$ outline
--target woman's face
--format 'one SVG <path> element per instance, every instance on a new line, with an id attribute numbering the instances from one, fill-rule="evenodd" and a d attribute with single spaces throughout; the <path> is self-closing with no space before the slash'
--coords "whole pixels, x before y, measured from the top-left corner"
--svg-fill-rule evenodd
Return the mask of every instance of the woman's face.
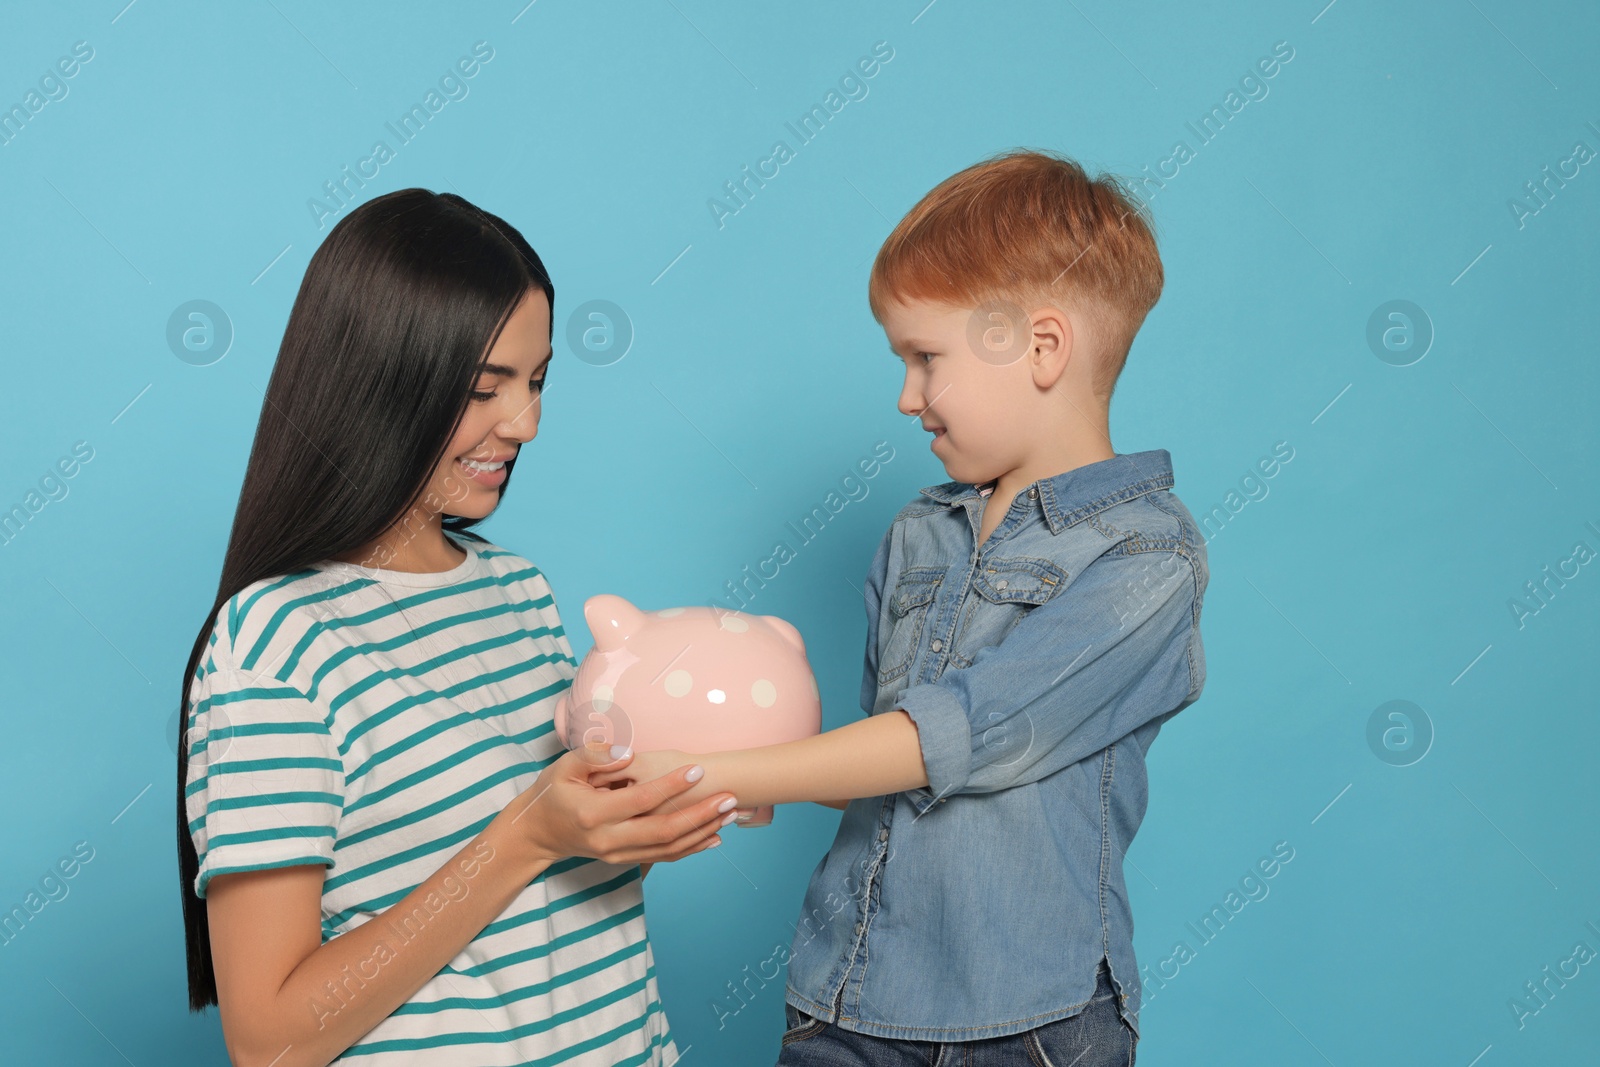
<path id="1" fill-rule="evenodd" d="M 480 519 L 490 514 L 497 505 L 506 473 L 504 467 L 524 443 L 535 438 L 541 410 L 541 393 L 552 350 L 550 340 L 550 304 L 543 290 L 531 290 L 508 320 L 481 369 L 468 406 L 428 489 L 446 501 L 443 514 Z"/>

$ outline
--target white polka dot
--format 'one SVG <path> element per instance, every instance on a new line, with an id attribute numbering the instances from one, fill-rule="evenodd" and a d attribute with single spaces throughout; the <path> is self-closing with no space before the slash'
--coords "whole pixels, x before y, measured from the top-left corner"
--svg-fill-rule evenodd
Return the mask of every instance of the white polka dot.
<path id="1" fill-rule="evenodd" d="M 725 630 L 736 633 L 748 632 L 749 624 L 741 617 L 735 614 L 724 614 L 719 621 L 719 626 Z"/>
<path id="2" fill-rule="evenodd" d="M 594 687 L 592 695 L 592 703 L 595 711 L 606 712 L 611 708 L 614 697 L 614 688 L 608 685 L 601 684 Z"/>
<path id="3" fill-rule="evenodd" d="M 692 675 L 688 671 L 680 669 L 669 673 L 663 682 L 667 693 L 674 697 L 681 697 L 689 693 L 693 685 Z"/>
<path id="4" fill-rule="evenodd" d="M 682 607 L 671 607 L 673 608 L 662 609 L 654 613 L 659 617 L 667 618 L 681 614 L 685 609 Z"/>
<path id="5" fill-rule="evenodd" d="M 751 696 L 756 705 L 763 708 L 770 708 L 777 700 L 777 691 L 775 686 L 771 681 L 764 679 L 759 679 L 752 684 L 751 691 Z"/>
<path id="6" fill-rule="evenodd" d="M 723 704 L 726 700 L 726 695 L 723 690 L 717 689 L 712 689 L 707 691 L 707 697 L 708 701 L 714 704 Z"/>

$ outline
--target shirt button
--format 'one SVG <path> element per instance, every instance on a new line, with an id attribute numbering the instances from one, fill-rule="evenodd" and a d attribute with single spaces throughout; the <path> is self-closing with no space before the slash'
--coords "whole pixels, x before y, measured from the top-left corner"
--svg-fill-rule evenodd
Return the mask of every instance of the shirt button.
<path id="1" fill-rule="evenodd" d="M 885 828 L 879 830 L 878 839 L 880 841 L 886 841 L 889 836 L 889 831 Z"/>
<path id="2" fill-rule="evenodd" d="M 1030 488 L 1027 495 L 1030 499 L 1034 499 L 1038 497 L 1038 492 L 1037 488 Z"/>
<path id="3" fill-rule="evenodd" d="M 1008 586 L 1008 581 L 1003 579 L 996 582 L 996 588 L 1002 590 L 1006 589 Z"/>
<path id="4" fill-rule="evenodd" d="M 932 651 L 937 652 L 942 651 L 942 640 L 936 639 L 932 641 L 930 646 Z"/>
<path id="5" fill-rule="evenodd" d="M 854 927 L 854 932 L 858 937 L 861 933 L 863 928 L 861 923 L 857 922 Z"/>

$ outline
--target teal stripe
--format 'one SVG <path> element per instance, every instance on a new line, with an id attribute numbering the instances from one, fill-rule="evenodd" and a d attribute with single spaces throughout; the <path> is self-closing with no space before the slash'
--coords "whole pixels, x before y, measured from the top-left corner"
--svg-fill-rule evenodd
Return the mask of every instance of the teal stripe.
<path id="1" fill-rule="evenodd" d="M 268 583 L 244 600 L 240 599 L 244 592 L 236 593 L 230 600 L 230 626 L 229 630 L 230 646 L 236 648 L 242 616 L 248 612 L 250 608 L 265 595 L 291 584 L 300 578 L 300 573 L 285 575 Z"/>
<path id="2" fill-rule="evenodd" d="M 339 598 L 349 593 L 373 584 L 372 579 L 357 579 L 329 589 L 323 589 L 283 602 L 277 609 L 241 663 L 241 667 L 246 670 L 253 669 L 259 656 L 267 650 L 281 624 L 299 608 Z M 263 593 L 258 593 L 243 607 L 245 612 Z M 289 578 L 268 588 L 275 588 L 290 584 Z"/>
<path id="3" fill-rule="evenodd" d="M 648 1049 L 635 1056 L 618 1063 L 614 1067 L 638 1067 L 655 1062 L 657 1058 L 657 1051 L 671 1038 L 670 1029 L 666 1033 L 653 1036 Z M 647 1014 L 660 1010 L 660 1002 L 654 1002 L 647 1008 Z"/>
<path id="4" fill-rule="evenodd" d="M 353 653 L 365 656 L 377 652 L 390 652 L 411 644 L 422 638 L 465 624 L 524 609 L 535 609 L 552 604 L 552 598 L 547 595 L 536 599 L 525 599 L 514 603 L 502 601 L 491 612 L 481 609 L 440 619 L 382 641 L 356 645 L 345 641 L 338 642 L 345 646 L 338 655 L 319 667 L 312 677 L 311 693 L 315 693 L 324 676 Z M 379 620 L 395 613 L 399 608 L 391 603 L 361 615 L 320 620 L 307 629 L 276 676 L 287 679 L 298 666 L 301 657 L 317 636 Z M 549 632 L 548 626 L 535 630 L 523 630 L 524 634 L 536 637 Z"/>
<path id="5" fill-rule="evenodd" d="M 444 759 L 424 767 L 385 786 L 364 794 L 347 808 L 347 813 L 355 812 L 371 804 L 379 802 L 469 760 L 482 752 L 501 747 L 507 739 L 518 744 L 525 744 L 536 738 L 553 732 L 553 721 L 548 721 L 528 731 L 507 737 L 493 737 L 475 743 Z M 353 786 L 362 779 L 363 774 L 352 774 L 347 781 Z M 557 753 L 556 757 L 534 764 L 541 769 L 562 753 Z"/>
<path id="6" fill-rule="evenodd" d="M 541 762 L 525 761 L 518 765 L 503 768 L 480 781 L 469 785 L 430 804 L 407 812 L 401 816 L 340 838 L 340 847 L 349 847 L 394 831 L 407 828 L 479 795 L 493 786 L 526 773 L 536 773 L 551 761 Z"/>
<path id="7" fill-rule="evenodd" d="M 408 608 L 422 605 L 437 599 L 454 597 L 480 588 L 509 585 L 537 568 L 501 575 L 488 575 L 469 582 L 429 589 L 396 600 L 354 618 L 372 622 Z M 297 608 L 336 598 L 356 589 L 373 584 L 371 579 L 357 579 L 331 591 L 319 591 L 285 602 L 276 610 L 243 663 L 248 670 L 272 642 L 282 624 Z"/>
<path id="8" fill-rule="evenodd" d="M 507 1007 L 512 1003 L 535 996 L 546 995 L 557 989 L 570 985 L 625 960 L 643 953 L 649 945 L 648 940 L 642 938 L 606 956 L 586 964 L 565 970 L 551 980 L 508 990 L 503 994 L 480 997 L 452 996 L 429 1002 L 412 1001 L 402 1005 L 390 1014 L 397 1015 L 420 1015 L 461 1008 L 480 1010 L 486 1008 Z"/>
<path id="9" fill-rule="evenodd" d="M 369 1054 L 392 1051 L 431 1049 L 472 1044 L 496 1044 L 545 1033 L 644 991 L 647 987 L 648 978 L 641 978 L 551 1017 L 496 1032 L 461 1032 L 432 1035 L 428 1037 L 359 1043 L 350 1047 L 345 1054 Z M 529 1062 L 529 1067 L 548 1067 L 604 1046 L 629 1032 L 640 1028 L 644 1017 L 639 1017 L 586 1041 L 564 1048 L 554 1055 Z"/>
<path id="10" fill-rule="evenodd" d="M 426 688 L 395 701 L 382 709 L 364 716 L 359 722 L 347 729 L 340 743 L 341 754 L 347 754 L 353 742 L 377 727 L 386 723 L 408 708 L 427 704 L 441 698 L 453 700 L 464 694 L 529 672 L 551 660 L 550 656 L 539 656 L 530 661 L 515 662 L 502 669 L 480 674 L 437 691 Z M 336 715 L 344 705 L 389 680 L 406 678 L 411 686 L 420 684 L 416 676 L 439 665 L 470 657 L 476 652 L 485 651 L 515 643 L 519 638 L 513 636 L 494 638 L 438 656 L 411 669 L 394 668 L 373 672 L 329 700 L 330 714 Z M 561 679 L 558 684 L 568 685 L 569 679 Z"/>
<path id="11" fill-rule="evenodd" d="M 481 977 L 505 967 L 545 957 L 555 950 L 615 928 L 644 915 L 641 903 L 622 911 L 609 914 L 590 925 L 549 942 L 541 943 L 456 972 L 470 977 Z M 480 932 L 480 937 L 512 930 L 531 922 L 542 920 L 610 894 L 640 878 L 636 864 L 621 875 L 561 898 L 542 908 L 494 924 L 494 928 Z"/>
<path id="12" fill-rule="evenodd" d="M 481 711 L 468 711 L 433 722 L 425 728 L 402 738 L 385 748 L 378 750 L 352 770 L 352 778 L 359 778 L 378 765 L 413 748 L 445 731 L 468 722 L 486 720 L 529 707 L 556 696 L 570 687 L 571 679 L 561 678 L 544 687 L 502 703 L 486 705 Z M 428 703 L 439 698 L 440 694 L 413 694 L 376 713 L 347 733 L 339 747 L 342 755 L 349 755 L 351 741 L 359 738 L 367 723 L 381 717 L 389 719 L 410 707 Z M 451 689 L 444 696 L 448 702 L 460 696 L 461 691 Z M 499 680 L 492 675 L 479 676 L 490 679 L 489 684 Z M 553 715 L 549 721 L 553 730 Z"/>
<path id="13" fill-rule="evenodd" d="M 270 805 L 297 803 L 324 803 L 342 807 L 343 799 L 340 795 L 326 792 L 294 791 L 241 797 L 225 797 L 211 800 L 202 814 L 188 823 L 189 830 L 192 835 L 201 827 L 212 812 Z"/>
<path id="14" fill-rule="evenodd" d="M 328 722 L 326 718 L 323 723 L 253 723 L 219 727 L 208 731 L 206 737 L 191 745 L 191 756 L 208 750 L 211 738 L 223 739 L 234 736 L 261 734 L 328 733 Z M 193 708 L 186 724 L 186 732 L 193 729 L 199 715 L 212 705 L 228 705 L 249 700 L 296 700 L 309 703 L 299 691 L 287 686 L 269 687 L 256 686 L 242 689 L 210 694 Z"/>
<path id="15" fill-rule="evenodd" d="M 376 873 L 382 872 L 411 860 L 427 856 L 441 849 L 460 845 L 476 836 L 490 823 L 499 812 L 494 812 L 433 840 L 422 842 L 412 847 L 386 856 L 379 860 L 346 871 L 324 883 L 324 895 L 341 886 Z"/>
<path id="16" fill-rule="evenodd" d="M 496 935 L 514 930 L 531 922 L 541 921 L 569 908 L 611 893 L 642 878 L 639 866 L 635 864 L 627 867 L 622 873 L 604 881 L 557 898 L 540 907 L 529 909 L 519 915 L 494 921 L 480 931 L 478 936 L 484 937 Z M 546 876 L 558 873 L 553 866 L 545 871 Z"/>
<path id="17" fill-rule="evenodd" d="M 328 734 L 333 716 L 329 712 L 320 724 L 303 721 L 296 723 L 246 723 L 209 729 L 189 747 L 189 760 L 211 749 L 211 741 L 263 734 Z M 233 689 L 227 693 L 211 693 L 191 710 L 184 731 L 194 729 L 200 715 L 213 704 L 224 705 L 247 701 L 281 701 L 288 698 L 309 703 L 305 694 L 289 686 L 251 686 L 244 689 Z"/>
<path id="18" fill-rule="evenodd" d="M 340 928 L 358 915 L 371 915 L 375 917 L 404 899 L 417 886 L 408 886 L 346 908 L 322 920 L 323 941 L 344 932 Z M 596 862 L 586 856 L 573 856 L 551 864 L 536 878 L 527 885 L 577 869 Z M 477 933 L 479 937 L 487 933 L 497 933 L 507 927 L 491 924 Z M 339 845 L 334 845 L 334 854 L 338 854 Z"/>
<path id="19" fill-rule="evenodd" d="M 314 757 L 284 757 L 255 760 L 225 761 L 209 765 L 206 775 L 186 786 L 185 795 L 191 795 L 204 789 L 209 778 L 218 774 L 246 772 L 260 770 L 273 770 L 294 769 L 343 771 L 342 763 L 336 760 Z"/>
<path id="20" fill-rule="evenodd" d="M 334 827 L 326 826 L 301 825 L 278 828 L 248 831 L 221 835 L 207 840 L 207 853 L 227 845 L 247 844 L 282 840 L 326 838 L 334 839 L 336 831 Z"/>
<path id="21" fill-rule="evenodd" d="M 222 739 L 245 736 L 305 734 L 315 734 L 327 736 L 327 726 L 320 722 L 260 722 L 219 727 L 208 731 L 208 737 Z"/>

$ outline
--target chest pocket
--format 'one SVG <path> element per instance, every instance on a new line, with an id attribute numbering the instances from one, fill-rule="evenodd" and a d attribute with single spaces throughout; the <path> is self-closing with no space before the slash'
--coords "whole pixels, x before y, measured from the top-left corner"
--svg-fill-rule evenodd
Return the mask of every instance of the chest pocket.
<path id="1" fill-rule="evenodd" d="M 902 572 L 890 597 L 886 634 L 880 636 L 878 681 L 880 685 L 889 684 L 906 673 L 914 658 L 924 626 L 945 571 L 940 567 L 912 567 Z"/>
<path id="2" fill-rule="evenodd" d="M 997 644 L 1032 609 L 1056 596 L 1068 583 L 1068 572 L 1050 560 L 1032 557 L 1014 557 L 986 560 L 972 578 L 972 592 L 963 605 L 950 665 L 959 668 L 968 666 L 979 650 Z"/>

